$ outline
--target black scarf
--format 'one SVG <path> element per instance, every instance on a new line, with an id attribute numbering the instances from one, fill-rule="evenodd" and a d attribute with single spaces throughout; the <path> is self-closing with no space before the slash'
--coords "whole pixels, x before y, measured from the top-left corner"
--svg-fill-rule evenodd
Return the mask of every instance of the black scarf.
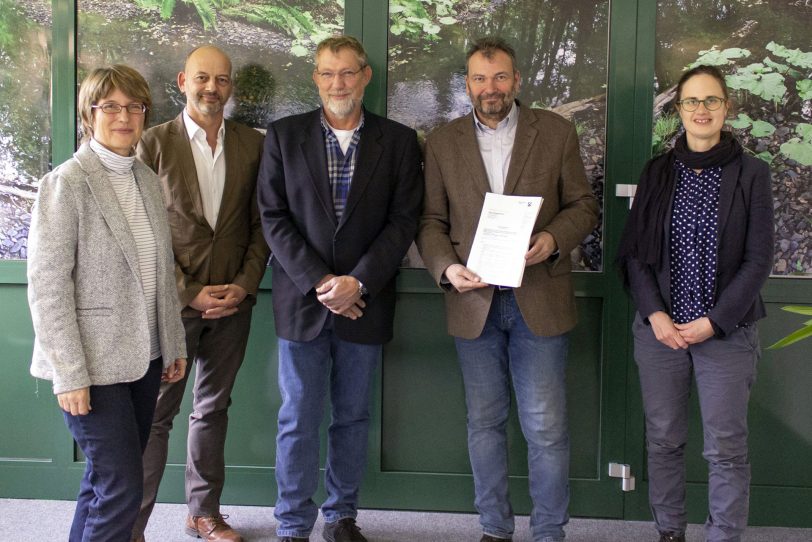
<path id="1" fill-rule="evenodd" d="M 660 260 L 663 248 L 665 220 L 669 210 L 676 177 L 674 164 L 677 159 L 692 169 L 704 169 L 712 167 L 723 167 L 742 155 L 742 147 L 730 132 L 722 131 L 720 142 L 706 152 L 694 152 L 688 148 L 686 135 L 684 133 L 676 140 L 674 148 L 664 159 L 655 158 L 648 162 L 641 175 L 633 205 L 624 228 L 616 260 L 623 278 L 624 286 L 628 287 L 627 265 L 629 259 L 634 258 L 644 264 L 656 266 Z"/>

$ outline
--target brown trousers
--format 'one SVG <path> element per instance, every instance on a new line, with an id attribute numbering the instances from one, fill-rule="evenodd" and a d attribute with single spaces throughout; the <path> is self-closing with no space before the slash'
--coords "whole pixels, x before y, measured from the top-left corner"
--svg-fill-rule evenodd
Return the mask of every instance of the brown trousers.
<path id="1" fill-rule="evenodd" d="M 159 486 L 167 462 L 169 434 L 180 408 L 189 375 L 195 370 L 193 388 L 193 409 L 189 417 L 185 479 L 185 492 L 190 514 L 194 516 L 219 514 L 220 498 L 225 480 L 225 466 L 224 451 L 228 420 L 227 411 L 231 403 L 231 392 L 245 353 L 251 322 L 251 308 L 222 319 L 183 318 L 189 363 L 185 379 L 175 384 L 162 384 L 147 446 L 143 455 L 144 477 L 144 492 L 139 515 L 133 529 L 133 540 L 143 534 L 156 501 Z"/>

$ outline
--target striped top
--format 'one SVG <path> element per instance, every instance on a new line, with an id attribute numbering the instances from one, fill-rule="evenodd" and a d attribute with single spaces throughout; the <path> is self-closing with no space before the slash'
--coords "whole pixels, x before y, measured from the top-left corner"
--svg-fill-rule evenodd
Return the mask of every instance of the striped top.
<path id="1" fill-rule="evenodd" d="M 151 224 L 133 173 L 134 156 L 124 157 L 109 150 L 92 138 L 89 146 L 96 153 L 103 165 L 116 195 L 120 206 L 129 226 L 135 242 L 142 289 L 145 297 L 150 335 L 150 359 L 155 359 L 161 356 L 161 352 L 157 322 L 157 248 Z"/>

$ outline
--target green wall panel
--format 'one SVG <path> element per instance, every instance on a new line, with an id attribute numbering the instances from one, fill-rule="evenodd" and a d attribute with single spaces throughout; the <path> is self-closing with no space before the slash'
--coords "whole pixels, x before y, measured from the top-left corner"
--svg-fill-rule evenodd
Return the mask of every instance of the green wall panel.
<path id="1" fill-rule="evenodd" d="M 383 408 L 382 471 L 470 474 L 466 438 L 466 417 L 463 386 L 452 338 L 445 334 L 445 312 L 441 294 L 400 295 L 398 305 L 396 338 L 387 348 L 383 366 Z M 601 299 L 578 299 L 580 323 L 571 335 L 571 350 L 568 368 L 568 404 L 572 449 L 571 474 L 573 478 L 593 479 L 598 477 L 601 370 Z M 527 448 L 518 423 L 514 397 L 508 429 L 510 475 L 527 476 Z"/>

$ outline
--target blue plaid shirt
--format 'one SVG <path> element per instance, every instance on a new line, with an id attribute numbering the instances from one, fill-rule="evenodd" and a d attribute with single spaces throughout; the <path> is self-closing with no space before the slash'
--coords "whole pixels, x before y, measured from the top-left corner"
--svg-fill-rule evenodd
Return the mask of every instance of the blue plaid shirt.
<path id="1" fill-rule="evenodd" d="M 322 110 L 321 124 L 325 142 L 329 180 L 331 187 L 336 218 L 340 220 L 344 211 L 357 159 L 356 149 L 359 143 L 361 130 L 364 124 L 363 111 L 359 124 L 354 133 L 346 153 L 342 152 L 339 142 L 326 120 Z"/>

